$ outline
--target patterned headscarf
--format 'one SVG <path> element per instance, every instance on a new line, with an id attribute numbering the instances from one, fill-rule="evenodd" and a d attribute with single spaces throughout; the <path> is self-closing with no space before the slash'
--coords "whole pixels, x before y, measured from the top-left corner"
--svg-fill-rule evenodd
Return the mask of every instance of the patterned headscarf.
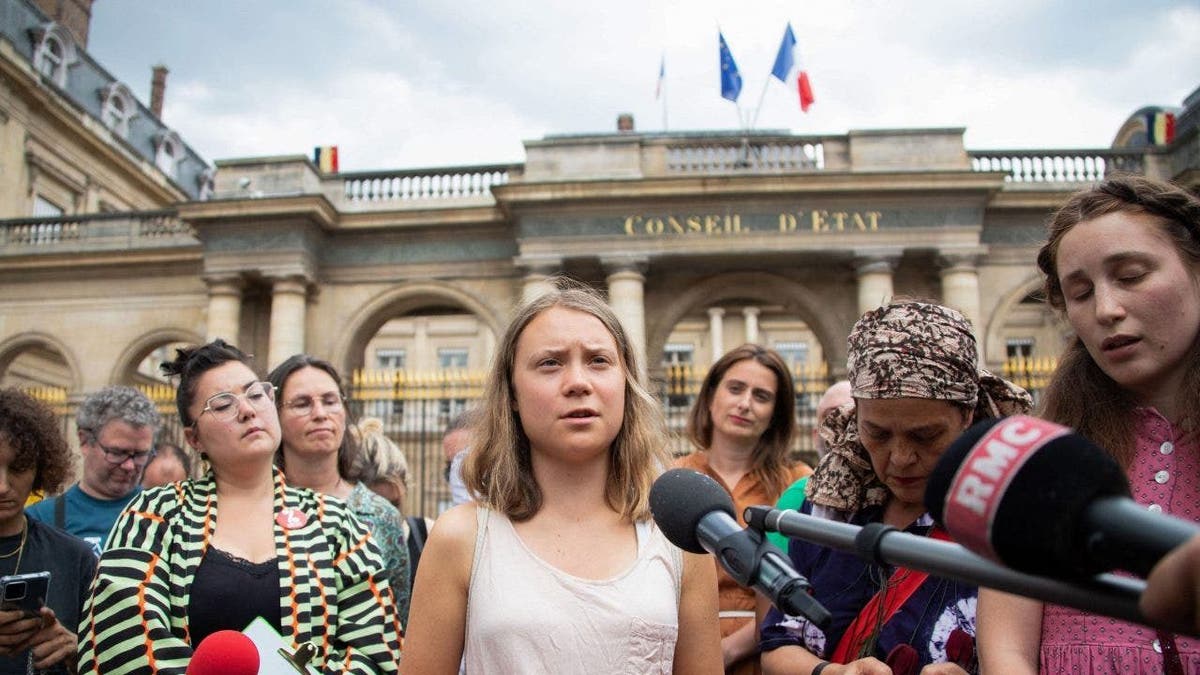
<path id="1" fill-rule="evenodd" d="M 1027 412 L 1033 404 L 1027 391 L 977 367 L 976 341 L 969 322 L 961 313 L 940 305 L 913 301 L 896 301 L 862 315 L 848 338 L 848 376 L 855 399 L 920 398 L 947 401 L 974 408 L 974 420 Z M 851 512 L 886 502 L 889 492 L 874 472 L 868 453 L 858 440 L 854 403 L 850 403 L 828 414 L 819 431 L 830 449 L 809 481 L 806 497 L 817 504 Z"/>

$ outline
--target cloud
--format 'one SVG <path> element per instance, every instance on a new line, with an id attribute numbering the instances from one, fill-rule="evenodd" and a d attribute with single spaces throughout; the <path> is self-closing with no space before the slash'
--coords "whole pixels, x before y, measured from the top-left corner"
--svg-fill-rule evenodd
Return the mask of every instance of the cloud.
<path id="1" fill-rule="evenodd" d="M 859 128 L 962 126 L 969 148 L 1106 147 L 1125 117 L 1144 104 L 1178 104 L 1196 85 L 1194 64 L 1200 62 L 1200 8 L 1188 0 L 1150 0 L 1132 5 L 1118 0 L 1065 3 L 1020 0 L 984 5 L 943 0 L 914 3 L 761 0 L 737 5 L 716 0 L 613 0 L 603 3 L 491 0 L 395 3 L 366 0 L 178 4 L 107 0 L 94 8 L 92 49 L 97 58 L 144 97 L 151 64 L 162 59 L 172 70 L 165 118 L 194 147 L 209 159 L 302 152 L 317 144 L 338 143 L 346 170 L 521 161 L 523 140 L 554 134 L 613 131 L 618 113 L 632 112 L 641 131 L 663 128 L 663 102 L 654 98 L 659 59 L 666 54 L 667 112 L 671 130 L 733 130 L 749 124 L 757 107 L 756 127 L 808 134 L 841 134 Z M 785 24 L 792 23 L 818 99 L 808 115 L 800 114 L 795 92 L 767 77 Z M 726 34 L 745 81 L 739 107 L 718 97 L 717 26 Z"/>

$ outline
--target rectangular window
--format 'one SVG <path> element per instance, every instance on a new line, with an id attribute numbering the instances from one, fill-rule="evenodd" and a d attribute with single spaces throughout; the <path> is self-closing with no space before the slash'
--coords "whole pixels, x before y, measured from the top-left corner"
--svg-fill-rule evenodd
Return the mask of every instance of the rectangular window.
<path id="1" fill-rule="evenodd" d="M 1010 359 L 1017 358 L 1031 358 L 1034 344 L 1034 338 L 1010 338 L 1006 340 L 1006 357 Z"/>
<path id="2" fill-rule="evenodd" d="M 378 368 L 382 369 L 403 370 L 406 366 L 406 353 L 404 349 L 387 348 L 389 349 L 376 349 L 376 364 Z"/>
<path id="3" fill-rule="evenodd" d="M 466 368 L 468 361 L 468 349 L 462 348 L 438 348 L 438 360 L 439 368 L 443 369 L 458 368 Z"/>
<path id="4" fill-rule="evenodd" d="M 664 347 L 664 353 L 663 366 L 673 365 L 692 364 L 694 361 L 694 346 L 689 343 L 667 343 Z"/>
<path id="5" fill-rule="evenodd" d="M 807 342 L 793 341 L 782 341 L 774 343 L 773 347 L 790 367 L 794 369 L 797 365 L 804 365 L 808 363 L 809 347 Z"/>
<path id="6" fill-rule="evenodd" d="M 61 217 L 64 213 L 64 209 L 40 195 L 35 195 L 34 199 L 32 216 L 36 218 L 46 218 Z"/>

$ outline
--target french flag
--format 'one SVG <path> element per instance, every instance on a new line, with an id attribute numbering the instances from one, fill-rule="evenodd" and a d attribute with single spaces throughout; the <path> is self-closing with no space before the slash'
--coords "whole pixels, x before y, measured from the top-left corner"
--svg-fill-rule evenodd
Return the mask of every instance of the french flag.
<path id="1" fill-rule="evenodd" d="M 786 27 L 785 31 L 771 74 L 785 84 L 795 80 L 799 96 L 801 110 L 805 113 L 815 100 L 807 72 L 801 60 L 797 47 L 797 42 L 789 22 Z"/>

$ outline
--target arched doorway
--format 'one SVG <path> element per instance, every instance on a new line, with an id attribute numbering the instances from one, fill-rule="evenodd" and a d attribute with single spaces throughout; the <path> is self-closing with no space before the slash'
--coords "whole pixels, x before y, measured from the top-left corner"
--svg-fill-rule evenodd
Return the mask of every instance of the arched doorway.
<path id="1" fill-rule="evenodd" d="M 480 396 L 485 369 L 490 363 L 502 322 L 482 300 L 456 287 L 433 283 L 403 285 L 380 295 L 358 311 L 335 349 L 350 387 L 350 408 L 355 418 L 378 417 L 385 433 L 403 449 L 408 463 L 409 486 L 406 513 L 434 516 L 450 506 L 449 490 L 444 477 L 443 433 L 449 423 Z"/>

